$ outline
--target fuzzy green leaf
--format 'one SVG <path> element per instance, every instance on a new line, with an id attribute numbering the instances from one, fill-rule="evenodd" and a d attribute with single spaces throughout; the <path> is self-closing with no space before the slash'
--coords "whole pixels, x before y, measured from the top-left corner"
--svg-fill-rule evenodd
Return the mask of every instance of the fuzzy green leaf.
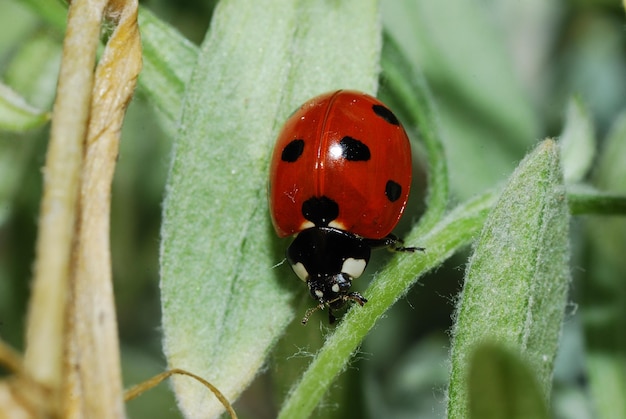
<path id="1" fill-rule="evenodd" d="M 568 267 L 569 251 L 568 233 L 569 215 L 560 166 L 558 147 L 554 141 L 548 140 L 540 144 L 516 169 L 490 215 L 479 238 L 467 269 L 464 288 L 457 309 L 451 354 L 451 375 L 449 391 L 448 417 L 468 418 L 468 362 L 477 345 L 485 341 L 494 341 L 521 355 L 536 373 L 543 396 L 549 398 L 554 360 L 556 354 L 570 276 Z"/>
<path id="2" fill-rule="evenodd" d="M 471 360 L 469 377 L 470 399 L 470 418 L 475 419 L 525 419 L 529 418 L 538 419 L 549 419 L 544 397 L 532 372 L 518 356 L 497 345 L 487 343 L 479 346 L 474 353 Z"/>
<path id="3" fill-rule="evenodd" d="M 281 1 L 227 0 L 219 3 L 187 89 L 180 130 L 175 143 L 175 153 L 167 188 L 162 232 L 161 265 L 165 350 L 170 366 L 187 369 L 208 379 L 232 401 L 239 395 L 261 367 L 270 348 L 294 315 L 292 298 L 304 289 L 287 268 L 272 268 L 283 259 L 285 242 L 276 239 L 269 221 L 266 198 L 266 180 L 269 155 L 278 129 L 291 110 L 313 95 L 337 88 L 353 88 L 375 94 L 381 41 L 376 1 L 353 0 L 329 3 Z M 184 378 L 173 380 L 180 406 L 187 417 L 213 417 L 222 411 L 222 406 L 195 383 Z"/>
<path id="4" fill-rule="evenodd" d="M 139 20 L 142 36 L 143 60 L 143 67 L 139 81 L 142 91 L 156 108 L 163 114 L 164 126 L 173 132 L 179 120 L 186 86 L 191 76 L 192 70 L 197 60 L 199 52 L 198 48 L 170 26 L 164 23 L 145 8 L 140 8 Z"/>

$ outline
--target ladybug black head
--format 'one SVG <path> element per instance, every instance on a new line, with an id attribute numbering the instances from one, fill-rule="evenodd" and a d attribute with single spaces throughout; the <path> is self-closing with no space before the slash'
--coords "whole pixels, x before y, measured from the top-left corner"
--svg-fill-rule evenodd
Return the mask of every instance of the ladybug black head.
<path id="1" fill-rule="evenodd" d="M 311 296 L 319 302 L 317 306 L 308 310 L 301 323 L 306 324 L 311 314 L 319 309 L 328 307 L 329 313 L 329 324 L 334 323 L 335 319 L 332 311 L 342 308 L 349 299 L 357 302 L 362 306 L 368 301 L 357 292 L 350 292 L 351 282 L 350 276 L 344 273 L 340 273 L 335 275 L 322 277 L 318 276 L 309 279 L 307 282 Z"/>
<path id="2" fill-rule="evenodd" d="M 321 276 L 319 275 L 309 279 L 307 282 L 311 296 L 321 304 L 329 306 L 330 308 L 337 309 L 344 305 L 345 301 L 342 297 L 348 294 L 351 286 L 351 278 L 346 274 L 340 273 L 332 276 Z"/>
<path id="3" fill-rule="evenodd" d="M 287 258 L 294 271 L 308 286 L 310 294 L 319 304 L 305 315 L 303 323 L 307 322 L 311 313 L 319 309 L 329 308 L 330 323 L 335 320 L 332 311 L 343 307 L 348 300 L 353 300 L 362 305 L 367 301 L 359 294 L 350 290 L 352 280 L 360 276 L 368 263 L 371 251 L 370 246 L 361 238 L 345 231 L 329 227 L 313 227 L 299 233 L 287 251 Z"/>

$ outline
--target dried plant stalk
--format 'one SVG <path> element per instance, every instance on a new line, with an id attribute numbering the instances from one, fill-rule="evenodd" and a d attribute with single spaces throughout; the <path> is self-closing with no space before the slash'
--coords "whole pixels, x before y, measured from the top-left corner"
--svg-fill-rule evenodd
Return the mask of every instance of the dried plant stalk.
<path id="1" fill-rule="evenodd" d="M 29 312 L 26 340 L 25 367 L 35 380 L 57 390 L 62 382 L 62 356 L 64 348 L 64 328 L 69 284 L 70 258 L 75 229 L 76 205 L 82 166 L 94 75 L 93 67 L 99 42 L 100 26 L 105 1 L 101 0 L 98 8 L 91 0 L 75 0 L 69 8 L 68 27 L 63 48 L 63 55 L 53 113 L 50 138 L 44 171 L 44 191 L 41 204 L 33 283 Z"/>
<path id="2" fill-rule="evenodd" d="M 109 13 L 119 18 L 118 25 L 111 37 L 97 68 L 85 153 L 85 162 L 78 204 L 77 238 L 72 261 L 72 296 L 69 305 L 67 337 L 69 344 L 66 373 L 68 378 L 65 395 L 65 417 L 92 418 L 124 418 L 123 393 L 120 367 L 119 348 L 112 281 L 110 246 L 110 190 L 119 148 L 119 138 L 125 110 L 132 96 L 141 66 L 141 48 L 137 22 L 137 1 L 129 1 L 124 4 L 117 3 L 123 9 L 110 9 Z"/>
<path id="3" fill-rule="evenodd" d="M 24 375 L 50 392 L 46 415 L 74 418 L 124 418 L 124 413 L 118 337 L 112 286 L 109 241 L 110 189 L 119 147 L 119 137 L 125 111 L 133 93 L 141 66 L 141 48 L 137 22 L 137 1 L 75 0 L 70 6 L 63 56 L 46 163 L 32 298 L 29 309 Z M 105 16 L 117 24 L 109 40 L 94 75 L 93 69 L 100 37 L 101 23 Z M 16 392 L 27 395 L 27 388 L 18 386 Z M 33 410 L 32 418 L 39 415 Z"/>

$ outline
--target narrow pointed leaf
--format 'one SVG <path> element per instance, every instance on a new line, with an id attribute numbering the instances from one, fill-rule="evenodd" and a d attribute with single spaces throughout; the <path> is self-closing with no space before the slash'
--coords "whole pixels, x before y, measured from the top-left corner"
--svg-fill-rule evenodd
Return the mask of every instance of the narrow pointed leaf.
<path id="1" fill-rule="evenodd" d="M 174 134 L 176 125 L 179 121 L 185 90 L 198 56 L 198 48 L 173 28 L 166 24 L 145 8 L 140 8 L 139 21 L 142 34 L 142 43 L 144 58 L 144 67 L 139 81 L 143 92 L 151 102 L 163 115 L 163 126 L 170 129 Z"/>
<path id="2" fill-rule="evenodd" d="M 334 3 L 316 2 L 226 0 L 219 3 L 187 88 L 180 129 L 175 144 L 175 153 L 167 188 L 161 249 L 162 295 L 165 350 L 170 366 L 187 369 L 211 381 L 232 401 L 243 391 L 262 365 L 271 346 L 294 316 L 292 298 L 305 289 L 286 267 L 273 267 L 283 261 L 286 242 L 277 240 L 270 225 L 266 199 L 266 181 L 268 161 L 276 132 L 291 111 L 311 96 L 336 88 L 353 88 L 375 94 L 381 40 L 376 1 L 351 0 Z M 218 401 L 208 396 L 205 389 L 184 378 L 175 378 L 174 386 L 180 406 L 187 417 L 214 417 L 223 410 Z"/>
<path id="3" fill-rule="evenodd" d="M 448 417 L 468 418 L 468 364 L 475 347 L 485 341 L 494 341 L 521 355 L 536 373 L 540 389 L 545 399 L 549 397 L 553 368 L 565 306 L 569 279 L 568 261 L 569 255 L 568 232 L 569 214 L 559 161 L 559 149 L 554 141 L 546 140 L 525 158 L 513 174 L 487 221 L 479 238 L 467 269 L 464 288 L 457 309 L 451 354 L 451 372 L 448 407 Z"/>

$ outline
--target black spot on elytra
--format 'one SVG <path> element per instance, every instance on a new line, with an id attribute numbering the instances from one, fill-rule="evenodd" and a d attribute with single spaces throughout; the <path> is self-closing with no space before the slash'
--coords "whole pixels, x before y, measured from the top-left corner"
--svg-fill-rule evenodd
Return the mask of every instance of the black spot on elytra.
<path id="1" fill-rule="evenodd" d="M 389 201 L 394 202 L 400 198 L 402 191 L 402 187 L 396 182 L 392 180 L 388 180 L 385 187 L 385 194 L 389 200 Z"/>
<path id="2" fill-rule="evenodd" d="M 282 161 L 291 163 L 296 161 L 302 155 L 304 148 L 304 140 L 300 139 L 295 139 L 288 144 L 283 150 L 281 156 Z"/>
<path id="3" fill-rule="evenodd" d="M 387 122 L 393 125 L 400 125 L 399 121 L 395 115 L 394 116 L 393 112 L 386 107 L 381 105 L 376 104 L 372 106 L 372 109 L 376 115 L 377 115 L 383 119 Z"/>
<path id="4" fill-rule="evenodd" d="M 351 161 L 365 161 L 369 160 L 371 156 L 370 151 L 367 145 L 360 141 L 349 136 L 345 136 L 340 140 L 340 145 L 342 149 L 342 155 L 346 160 Z"/>
<path id="5" fill-rule="evenodd" d="M 309 220 L 316 226 L 328 226 L 329 223 L 338 217 L 339 211 L 339 207 L 337 203 L 331 199 L 325 196 L 319 197 L 312 197 L 302 203 L 302 213 L 305 219 Z"/>

